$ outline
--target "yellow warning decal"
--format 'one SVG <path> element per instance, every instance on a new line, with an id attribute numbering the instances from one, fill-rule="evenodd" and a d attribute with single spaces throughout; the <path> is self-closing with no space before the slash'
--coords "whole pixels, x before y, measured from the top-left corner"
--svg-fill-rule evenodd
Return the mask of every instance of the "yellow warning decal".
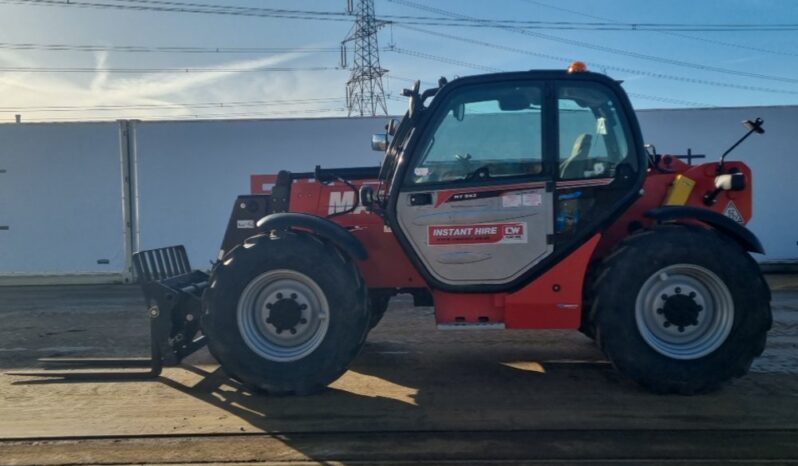
<path id="1" fill-rule="evenodd" d="M 665 199 L 664 205 L 685 205 L 696 183 L 694 180 L 680 174 L 675 177 L 675 178 L 669 191 Z"/>

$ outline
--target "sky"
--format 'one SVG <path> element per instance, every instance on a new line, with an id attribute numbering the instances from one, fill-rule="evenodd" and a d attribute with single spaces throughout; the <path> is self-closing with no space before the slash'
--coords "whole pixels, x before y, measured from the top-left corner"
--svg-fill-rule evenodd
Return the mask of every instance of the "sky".
<path id="1" fill-rule="evenodd" d="M 12 122 L 18 113 L 24 121 L 48 121 L 140 119 L 255 118 L 345 116 L 345 86 L 350 71 L 340 68 L 340 44 L 352 27 L 354 19 L 332 14 L 336 21 L 132 10 L 57 5 L 67 0 L 0 0 L 0 122 Z M 378 36 L 389 114 L 402 114 L 407 105 L 398 94 L 416 78 L 430 88 L 440 75 L 449 78 L 500 70 L 565 69 L 574 58 L 586 62 L 589 68 L 622 81 L 636 108 L 784 105 L 798 105 L 798 2 L 791 0 L 678 0 L 662 1 L 604 0 L 374 0 L 376 16 L 393 20 L 381 28 Z M 348 0 L 80 0 L 91 4 L 162 6 L 184 3 L 345 13 Z M 473 27 L 418 23 L 418 18 L 467 18 L 526 21 L 523 28 L 504 21 L 499 27 Z M 784 30 L 705 31 L 706 25 L 785 25 Z M 615 30 L 587 28 L 545 29 L 533 20 L 558 27 L 589 22 L 615 26 Z M 630 24 L 664 28 L 700 26 L 697 31 L 632 30 Z M 148 52 L 122 52 L 120 47 L 147 47 Z M 211 51 L 247 48 L 231 54 Z M 59 50 L 41 50 L 55 44 Z M 86 52 L 77 46 L 93 46 Z M 163 48 L 184 48 L 163 52 Z"/>

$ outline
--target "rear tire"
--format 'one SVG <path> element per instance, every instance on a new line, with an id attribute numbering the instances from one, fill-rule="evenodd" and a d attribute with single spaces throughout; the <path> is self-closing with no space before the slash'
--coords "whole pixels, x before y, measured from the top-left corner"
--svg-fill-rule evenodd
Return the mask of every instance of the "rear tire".
<path id="1" fill-rule="evenodd" d="M 204 296 L 203 331 L 208 335 L 210 350 L 228 374 L 253 389 L 274 394 L 309 394 L 319 391 L 342 375 L 363 344 L 369 321 L 364 283 L 355 265 L 334 246 L 308 234 L 282 231 L 279 236 L 257 236 L 233 249 L 213 271 L 210 281 L 211 285 Z"/>
<path id="2" fill-rule="evenodd" d="M 770 293 L 757 264 L 737 243 L 713 231 L 698 227 L 681 225 L 664 227 L 635 234 L 620 244 L 618 248 L 603 264 L 593 285 L 593 317 L 599 346 L 620 372 L 650 390 L 659 393 L 697 394 L 714 390 L 728 380 L 746 374 L 753 360 L 764 351 L 767 331 L 771 328 Z"/>

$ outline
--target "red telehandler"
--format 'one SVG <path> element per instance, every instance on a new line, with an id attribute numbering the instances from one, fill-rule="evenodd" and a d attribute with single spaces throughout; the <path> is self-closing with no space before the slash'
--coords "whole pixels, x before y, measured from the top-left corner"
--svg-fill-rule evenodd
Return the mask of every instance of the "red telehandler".
<path id="1" fill-rule="evenodd" d="M 146 297 L 152 324 L 152 376 L 206 344 L 227 373 L 252 388 L 276 394 L 308 394 L 319 390 L 343 374 L 386 309 L 391 295 L 411 293 L 416 305 L 434 306 L 439 328 L 578 329 L 594 340 L 619 372 L 656 393 L 703 393 L 747 372 L 754 358 L 762 353 L 771 324 L 770 291 L 751 253 L 764 253 L 759 240 L 744 226 L 752 215 L 752 175 L 745 163 L 725 160 L 727 154 L 750 134 L 764 132 L 761 119 L 745 122 L 749 131 L 716 162 L 692 165 L 674 157 L 660 155 L 644 143 L 635 113 L 619 82 L 588 70 L 578 61 L 567 70 L 539 70 L 462 77 L 421 92 L 418 83 L 402 93 L 409 98 L 409 110 L 401 121 L 391 120 L 385 134 L 373 136 L 372 146 L 386 154 L 380 168 L 321 169 L 306 173 L 280 172 L 270 194 L 240 196 L 236 201 L 220 254 L 210 273 L 192 271 L 182 246 L 139 252 L 133 260 Z"/>

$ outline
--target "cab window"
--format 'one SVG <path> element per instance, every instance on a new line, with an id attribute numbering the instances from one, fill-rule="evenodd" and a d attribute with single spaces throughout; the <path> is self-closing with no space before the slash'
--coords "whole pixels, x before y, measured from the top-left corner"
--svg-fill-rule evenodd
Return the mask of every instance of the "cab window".
<path id="1" fill-rule="evenodd" d="M 483 180 L 540 174 L 542 170 L 542 148 L 541 87 L 535 84 L 501 83 L 464 89 L 449 98 L 433 123 L 434 130 L 420 143 L 421 154 L 408 180 L 413 184 Z"/>
<path id="2" fill-rule="evenodd" d="M 635 172 L 637 168 L 634 154 L 630 154 L 628 131 L 624 123 L 625 119 L 617 101 L 612 93 L 602 85 L 594 83 L 571 83 L 560 85 L 557 91 L 559 132 L 559 174 L 561 179 L 606 178 L 614 176 L 616 167 L 622 163 L 627 163 Z"/>

